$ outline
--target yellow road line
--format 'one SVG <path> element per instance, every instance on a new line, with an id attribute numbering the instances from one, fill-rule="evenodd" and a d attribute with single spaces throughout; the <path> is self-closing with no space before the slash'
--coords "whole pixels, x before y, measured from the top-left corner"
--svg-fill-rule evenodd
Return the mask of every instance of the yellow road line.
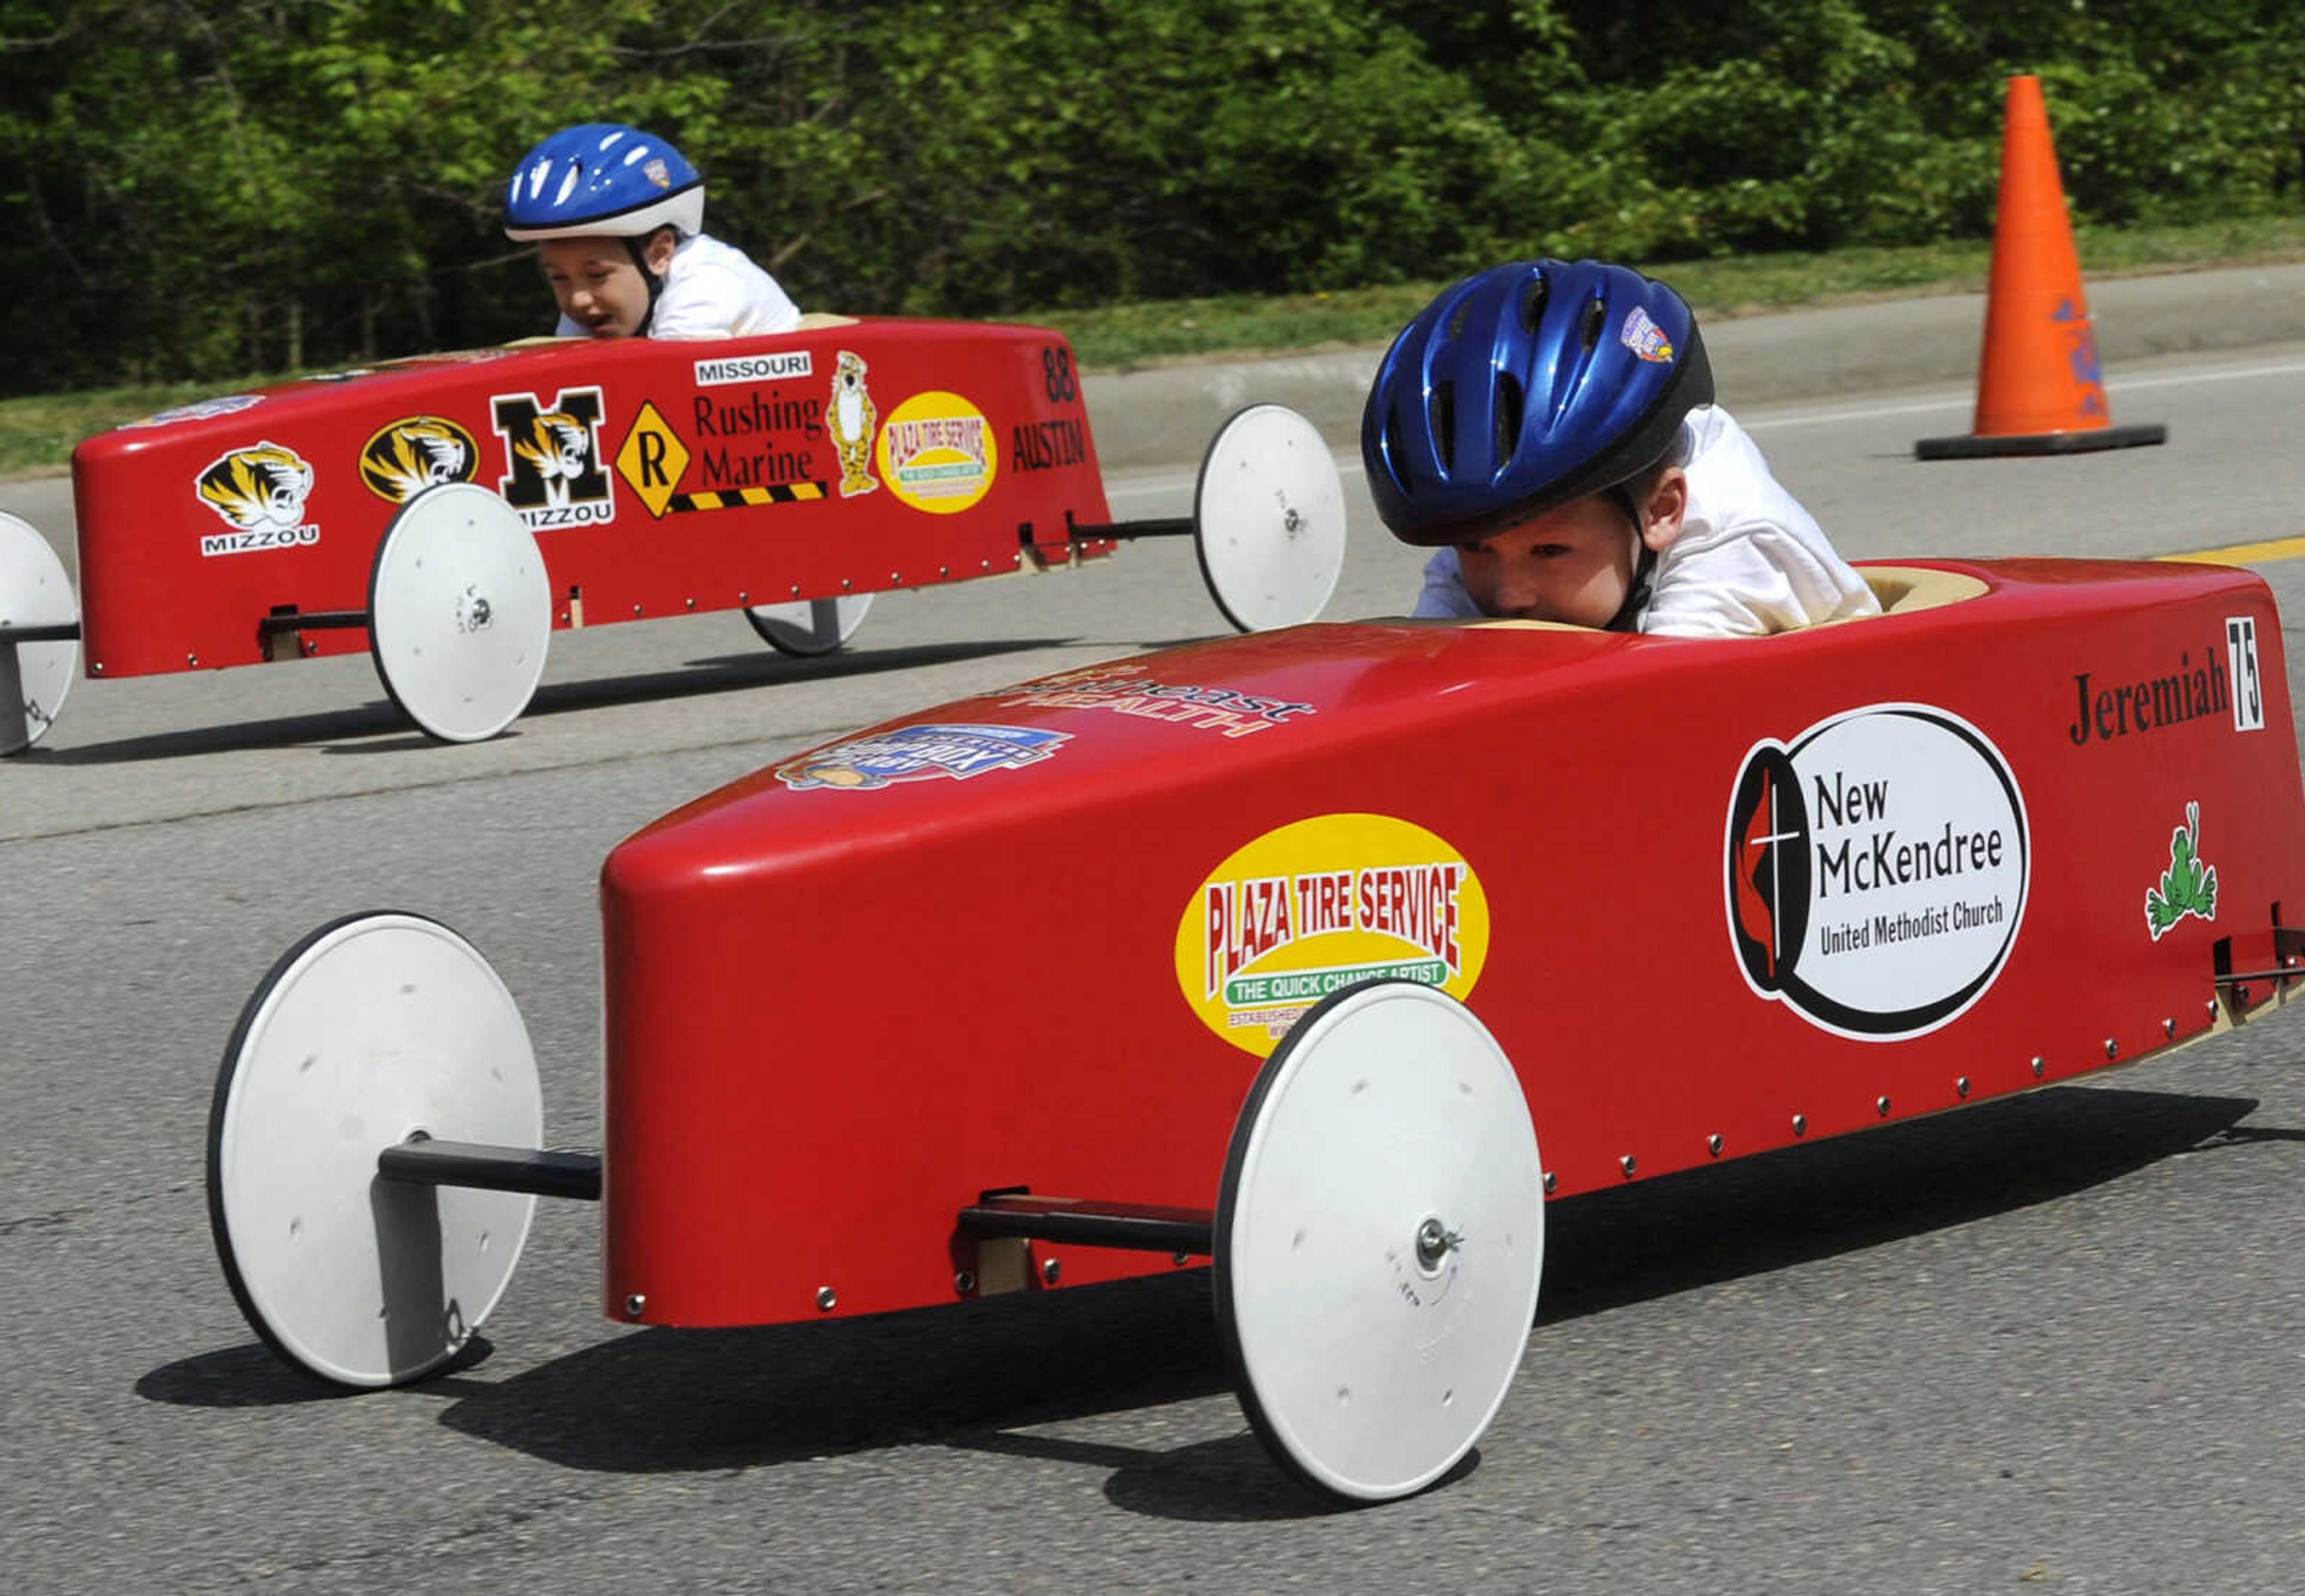
<path id="1" fill-rule="evenodd" d="M 2238 544 L 2154 556 L 2158 560 L 2225 565 L 2240 565 L 2267 562 L 2305 556 L 2305 534 L 2265 541 Z"/>

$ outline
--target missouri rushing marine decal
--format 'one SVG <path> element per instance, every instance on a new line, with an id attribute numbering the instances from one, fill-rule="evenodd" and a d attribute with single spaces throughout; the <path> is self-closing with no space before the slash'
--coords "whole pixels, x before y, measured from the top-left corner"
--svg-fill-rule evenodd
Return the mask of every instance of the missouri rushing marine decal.
<path id="1" fill-rule="evenodd" d="M 313 468 L 292 450 L 267 440 L 222 454 L 196 476 L 195 489 L 200 500 L 234 531 L 201 538 L 204 556 L 311 545 L 319 539 L 319 528 L 304 523 L 304 506 L 314 483 Z"/>
<path id="2" fill-rule="evenodd" d="M 453 420 L 427 414 L 390 422 L 370 438 L 361 453 L 361 480 L 370 491 L 392 503 L 404 503 L 430 487 L 471 481 L 477 471 L 477 446 L 471 434 Z"/>

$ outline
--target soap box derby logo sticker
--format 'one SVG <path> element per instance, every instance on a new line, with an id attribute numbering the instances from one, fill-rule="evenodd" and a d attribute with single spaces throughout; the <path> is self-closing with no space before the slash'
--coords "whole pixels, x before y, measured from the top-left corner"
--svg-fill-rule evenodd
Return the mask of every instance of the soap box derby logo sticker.
<path id="1" fill-rule="evenodd" d="M 505 446 L 506 472 L 498 480 L 498 491 L 532 532 L 570 526 L 609 524 L 615 516 L 612 483 L 601 463 L 600 439 L 604 407 L 600 388 L 590 386 L 558 391 L 549 403 L 528 392 L 491 396 L 492 426 Z"/>
<path id="2" fill-rule="evenodd" d="M 1293 1024 L 1324 996 L 1365 980 L 1382 978 L 1416 980 L 1463 999 L 1479 978 L 1489 947 L 1490 920 L 1484 887 L 1464 856 L 1438 836 L 1407 820 L 1374 813 L 1333 813 L 1303 819 L 1265 833 L 1229 855 L 1194 890 L 1176 929 L 1175 967 L 1181 995 L 1200 1020 L 1220 1038 L 1256 1057 L 1268 1056 Z"/>
<path id="3" fill-rule="evenodd" d="M 361 481 L 372 493 L 392 503 L 404 504 L 431 487 L 471 482 L 478 469 L 478 447 L 471 433 L 456 422 L 435 414 L 398 419 L 379 429 L 364 445 L 360 455 Z"/>
<path id="4" fill-rule="evenodd" d="M 981 724 L 928 723 L 914 725 L 822 748 L 775 768 L 776 777 L 795 791 L 824 790 L 870 791 L 906 783 L 947 778 L 967 779 L 993 770 L 1020 768 L 1046 760 L 1071 735 L 1062 732 Z"/>
<path id="5" fill-rule="evenodd" d="M 998 475 L 999 448 L 992 427 L 982 412 L 960 395 L 932 389 L 909 397 L 890 412 L 880 427 L 875 454 L 881 479 L 900 501 L 914 508 L 939 514 L 957 514 L 982 500 Z"/>
<path id="6" fill-rule="evenodd" d="M 166 426 L 187 420 L 204 420 L 243 412 L 261 403 L 262 395 L 237 395 L 205 399 L 157 412 L 149 416 L 121 424 L 123 429 Z"/>
<path id="7" fill-rule="evenodd" d="M 315 545 L 320 539 L 320 528 L 304 523 L 305 505 L 314 485 L 314 469 L 292 450 L 268 440 L 229 451 L 211 463 L 194 478 L 194 490 L 200 502 L 234 530 L 200 536 L 203 557 Z"/>
<path id="8" fill-rule="evenodd" d="M 1993 984 L 2019 934 L 2029 878 L 2029 834 L 2021 794 L 2006 760 L 1978 728 L 1943 709 L 1909 703 L 1867 706 L 1816 724 L 1786 744 L 1765 740 L 1748 751 L 1733 787 L 1725 841 L 1728 923 L 1736 955 L 1750 988 L 1829 1031 L 1862 1040 L 1887 1041 L 1921 1035 L 1958 1017 Z"/>
<path id="9" fill-rule="evenodd" d="M 1242 694 L 1229 689 L 1156 680 L 1142 666 L 1125 665 L 1093 666 L 1032 683 L 999 697 L 999 704 L 1104 710 L 1135 717 L 1186 726 L 1237 739 L 1272 729 L 1295 717 L 1317 714 L 1313 703 Z"/>

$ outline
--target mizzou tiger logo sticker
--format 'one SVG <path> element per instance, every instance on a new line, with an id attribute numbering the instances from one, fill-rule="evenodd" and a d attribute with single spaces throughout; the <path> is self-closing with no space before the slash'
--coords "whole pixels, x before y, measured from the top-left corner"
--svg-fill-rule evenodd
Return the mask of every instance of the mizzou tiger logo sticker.
<path id="1" fill-rule="evenodd" d="M 360 456 L 362 484 L 379 497 L 398 505 L 434 486 L 472 481 L 478 468 L 478 449 L 472 436 L 456 422 L 439 416 L 425 415 L 397 420 L 378 429 L 366 443 Z"/>
<path id="2" fill-rule="evenodd" d="M 291 449 L 268 440 L 227 452 L 201 471 L 194 480 L 198 499 L 233 530 L 225 533 L 202 535 L 203 556 L 309 546 L 319 540 L 319 528 L 304 522 L 305 505 L 314 485 L 314 469 Z"/>
<path id="3" fill-rule="evenodd" d="M 491 398 L 494 429 L 505 445 L 506 471 L 498 482 L 498 492 L 532 531 L 573 526 L 609 524 L 615 517 L 613 487 L 601 461 L 600 437 L 605 407 L 600 388 L 589 387 L 560 390 L 549 403 L 533 394 L 501 395 Z"/>

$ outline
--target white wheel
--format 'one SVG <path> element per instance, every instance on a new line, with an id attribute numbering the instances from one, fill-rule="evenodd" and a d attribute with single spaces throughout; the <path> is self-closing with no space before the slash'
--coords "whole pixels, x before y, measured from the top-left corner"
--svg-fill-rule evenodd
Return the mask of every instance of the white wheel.
<path id="1" fill-rule="evenodd" d="M 551 590 L 540 548 L 516 514 L 495 494 L 474 484 L 449 484 L 429 489 L 400 508 L 378 548 L 370 586 L 370 624 L 373 662 L 390 697 L 423 731 L 445 742 L 475 742 L 495 736 L 527 707 L 544 667 L 552 619 Z"/>
<path id="2" fill-rule="evenodd" d="M 0 644 L 0 756 L 21 752 L 46 734 L 58 713 L 78 666 L 79 643 L 76 638 Z M 44 538 L 21 518 L 0 512 L 0 629 L 77 624 L 76 602 L 61 560 Z"/>
<path id="3" fill-rule="evenodd" d="M 1346 538 L 1346 514 L 1340 472 L 1317 429 L 1303 416 L 1279 404 L 1263 403 L 1243 409 L 1220 428 L 1204 455 L 1195 491 L 1195 539 L 1205 583 L 1226 618 L 1243 632 L 1274 629 L 1314 621 L 1328 602 L 1340 573 Z"/>
<path id="4" fill-rule="evenodd" d="M 1544 1246 L 1543 1176 L 1535 1135 L 1513 1067 L 1487 1030 L 1458 1001 L 1421 983 L 1383 980 L 1344 989 L 1311 1009 L 1269 1058 L 1240 1114 L 1227 1164 L 1214 1226 L 1214 1289 L 1220 1331 L 1251 1424 L 1285 1467 L 1318 1489 L 1362 1502 L 1391 1499 L 1428 1487 L 1464 1458 L 1496 1413 L 1525 1349 L 1535 1310 Z"/>
<path id="5" fill-rule="evenodd" d="M 796 657 L 814 657 L 828 654 L 844 646 L 858 629 L 871 606 L 872 596 L 869 593 L 752 607 L 744 612 L 758 635 L 778 651 Z"/>
<path id="6" fill-rule="evenodd" d="M 533 1195 L 386 1181 L 377 1175 L 379 1151 L 414 1136 L 529 1148 L 541 1146 L 541 1096 L 530 1040 L 511 996 L 486 961 L 457 934 L 420 915 L 371 912 L 316 930 L 282 958 L 248 1000 L 223 1059 L 208 1123 L 208 1191 L 212 1234 L 234 1297 L 255 1332 L 281 1357 L 333 1382 L 368 1388 L 416 1380 L 451 1359 L 495 1306 L 518 1260 L 534 1209 Z"/>

